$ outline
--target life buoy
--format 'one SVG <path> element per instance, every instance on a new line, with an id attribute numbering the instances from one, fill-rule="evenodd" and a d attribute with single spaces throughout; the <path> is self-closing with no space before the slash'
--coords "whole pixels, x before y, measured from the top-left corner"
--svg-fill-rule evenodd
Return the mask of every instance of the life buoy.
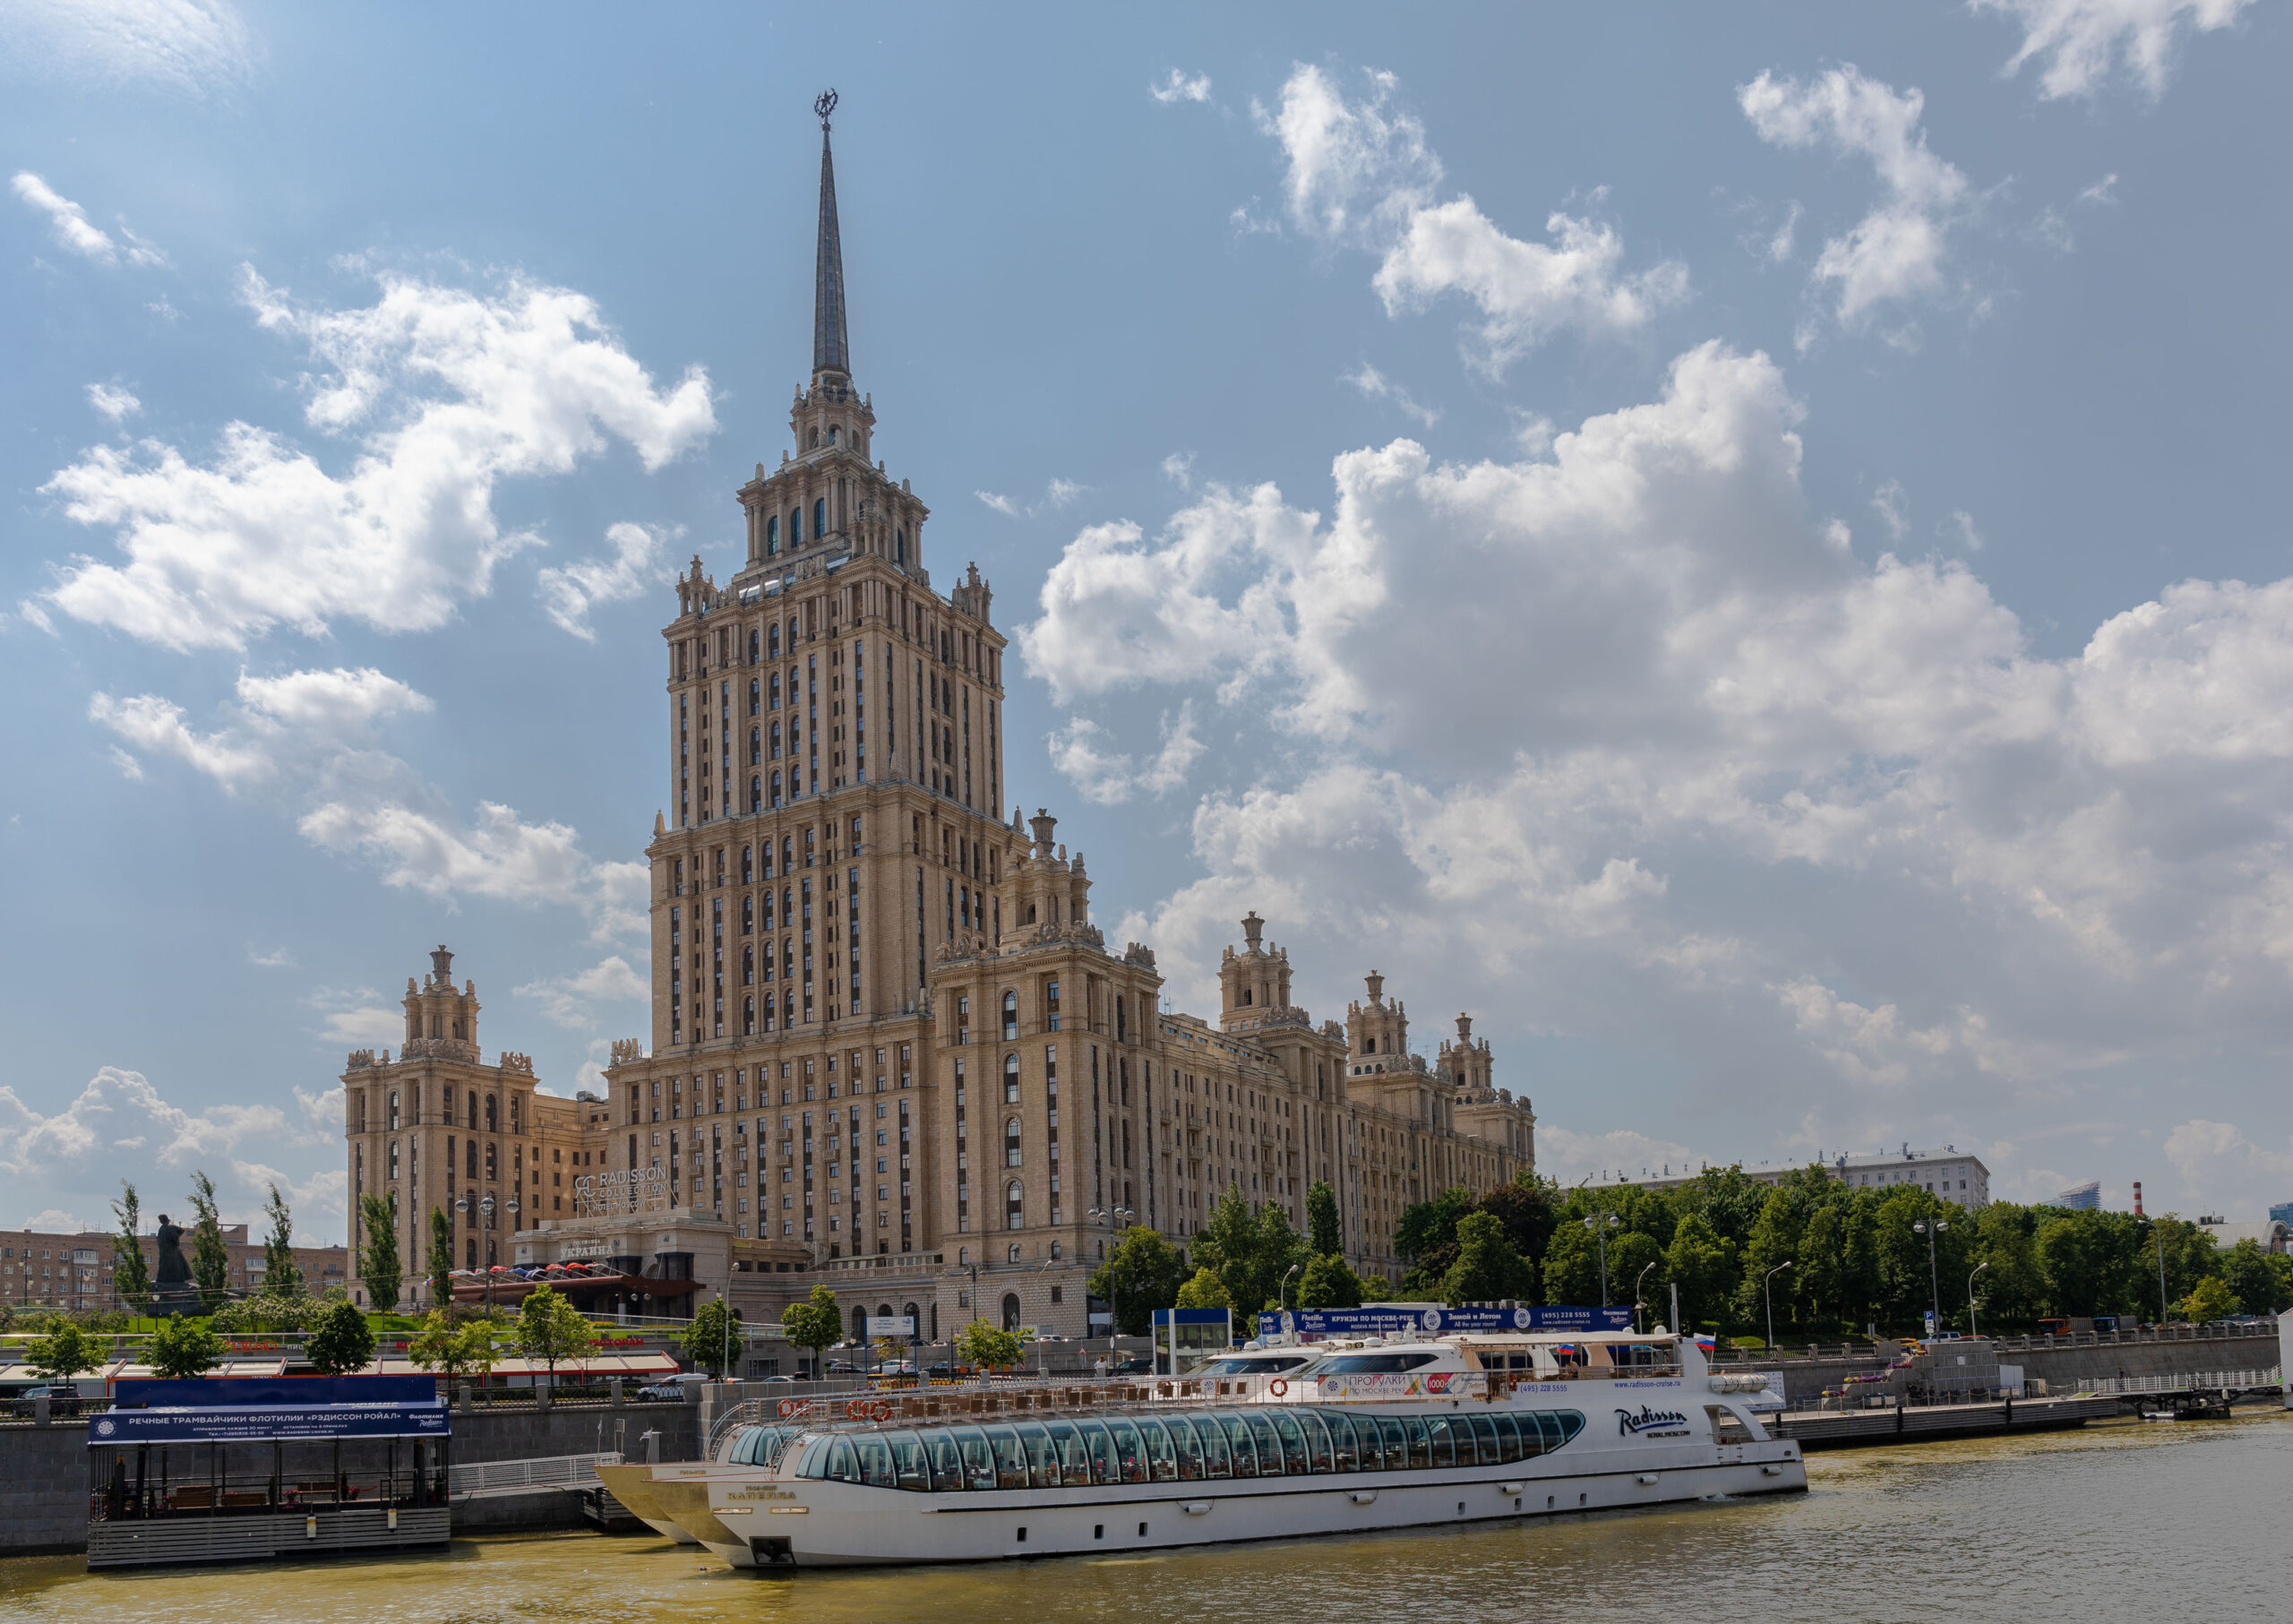
<path id="1" fill-rule="evenodd" d="M 777 1403 L 777 1409 L 778 1414 L 785 1418 L 794 1414 L 800 1407 L 799 1402 L 792 1398 L 784 1398 Z"/>
<path id="2" fill-rule="evenodd" d="M 1274 1396 L 1278 1397 L 1285 1396 L 1289 1388 L 1287 1380 L 1277 1377 L 1269 1383 L 1268 1392 Z"/>
<path id="3" fill-rule="evenodd" d="M 870 1406 L 872 1419 L 880 1422 L 889 1419 L 892 1413 L 892 1405 L 889 1401 L 879 1400 Z"/>
<path id="4" fill-rule="evenodd" d="M 865 1419 L 868 1407 L 866 1401 L 855 1399 L 848 1402 L 846 1407 L 847 1418 L 856 1420 Z"/>

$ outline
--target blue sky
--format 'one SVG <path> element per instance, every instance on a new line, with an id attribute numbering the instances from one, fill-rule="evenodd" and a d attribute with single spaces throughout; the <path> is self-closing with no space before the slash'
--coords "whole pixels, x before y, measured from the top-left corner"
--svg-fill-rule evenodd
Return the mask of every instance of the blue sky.
<path id="1" fill-rule="evenodd" d="M 807 357 L 817 90 L 833 84 L 854 357 L 889 467 L 933 505 L 925 559 L 942 585 L 975 559 L 1011 636 L 1011 789 L 1087 854 L 1109 934 L 1154 944 L 1179 1008 L 1214 1010 L 1215 952 L 1255 906 L 1325 1017 L 1384 969 L 1430 1050 L 1464 1009 L 1537 1111 L 1550 1173 L 1955 1143 L 2022 1199 L 2100 1177 L 2108 1200 L 2249 1215 L 2293 1193 L 2282 1065 L 2293 1032 L 2293 598 L 2280 497 L 2287 371 L 2286 8 L 2254 0 L 2022 0 L 1855 8 L 1192 8 L 1160 13 L 369 8 L 16 3 L 0 7 L 0 456 L 7 540 L 0 593 L 0 896 L 8 1221 L 97 1220 L 121 1175 L 168 1199 L 203 1165 L 243 1216 L 277 1178 L 316 1237 L 341 1231 L 338 1077 L 346 1048 L 391 1041 L 394 996 L 441 940 L 479 985 L 487 1047 L 526 1050 L 561 1092 L 643 1021 L 640 849 L 663 795 L 657 634 L 678 562 L 734 559 L 743 470 L 776 456 Z"/>

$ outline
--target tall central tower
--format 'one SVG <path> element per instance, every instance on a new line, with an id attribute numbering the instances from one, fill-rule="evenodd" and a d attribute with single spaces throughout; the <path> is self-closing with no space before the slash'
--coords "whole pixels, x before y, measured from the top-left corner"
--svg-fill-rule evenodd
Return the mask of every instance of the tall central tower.
<path id="1" fill-rule="evenodd" d="M 723 1218 L 751 1238 L 810 1242 L 820 1258 L 922 1251 L 937 1245 L 923 1123 L 932 1113 L 927 982 L 941 945 L 1001 926 L 993 890 L 1027 838 L 995 814 L 1002 795 L 1002 636 L 990 623 L 991 591 L 974 566 L 944 598 L 923 562 L 927 507 L 874 456 L 872 401 L 854 387 L 830 126 L 834 95 L 823 96 L 811 375 L 792 403 L 789 443 L 735 493 L 745 530 L 737 566 L 721 586 L 698 554 L 676 583 L 678 615 L 663 632 L 666 648 L 666 802 L 648 849 L 653 974 L 651 1054 L 608 1072 L 630 1166 L 661 1164 L 681 1205 Z"/>

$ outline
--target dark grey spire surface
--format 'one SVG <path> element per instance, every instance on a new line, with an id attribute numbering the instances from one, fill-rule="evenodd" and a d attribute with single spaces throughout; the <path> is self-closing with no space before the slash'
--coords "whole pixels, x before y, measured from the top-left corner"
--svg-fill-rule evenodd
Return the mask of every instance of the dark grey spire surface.
<path id="1" fill-rule="evenodd" d="M 849 378 L 850 373 L 844 282 L 829 120 L 837 100 L 832 90 L 817 100 L 815 108 L 822 122 L 823 140 L 820 194 L 815 292 L 814 374 L 835 373 Z"/>

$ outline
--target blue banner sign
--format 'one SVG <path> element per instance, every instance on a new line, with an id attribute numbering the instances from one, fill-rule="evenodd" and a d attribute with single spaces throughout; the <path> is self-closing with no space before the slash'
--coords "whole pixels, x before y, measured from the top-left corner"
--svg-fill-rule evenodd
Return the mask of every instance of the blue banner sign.
<path id="1" fill-rule="evenodd" d="M 114 1400 L 118 1405 L 184 1407 L 269 1406 L 309 1406 L 341 1404 L 423 1404 L 438 1397 L 437 1379 L 427 1374 L 412 1376 L 374 1375 L 241 1378 L 150 1379 L 125 1378 L 115 1382 Z"/>
<path id="2" fill-rule="evenodd" d="M 113 1409 L 91 1419 L 87 1439 L 91 1448 L 140 1443 L 267 1441 L 405 1437 L 445 1439 L 450 1433 L 449 1416 L 443 1403 L 433 1397 L 421 1404 L 393 1403 L 280 1406 L 243 1405 Z"/>
<path id="3" fill-rule="evenodd" d="M 1357 1309 L 1301 1310 L 1261 1316 L 1260 1328 L 1302 1337 L 1419 1335 L 1430 1336 L 1495 1333 L 1631 1331 L 1632 1310 L 1624 1307 L 1595 1308 L 1560 1306 L 1540 1308 L 1418 1308 L 1366 1305 Z"/>
<path id="4" fill-rule="evenodd" d="M 1228 1324 L 1231 1319 L 1231 1310 L 1220 1308 L 1153 1310 L 1152 1319 L 1156 1326 L 1212 1326 Z"/>

